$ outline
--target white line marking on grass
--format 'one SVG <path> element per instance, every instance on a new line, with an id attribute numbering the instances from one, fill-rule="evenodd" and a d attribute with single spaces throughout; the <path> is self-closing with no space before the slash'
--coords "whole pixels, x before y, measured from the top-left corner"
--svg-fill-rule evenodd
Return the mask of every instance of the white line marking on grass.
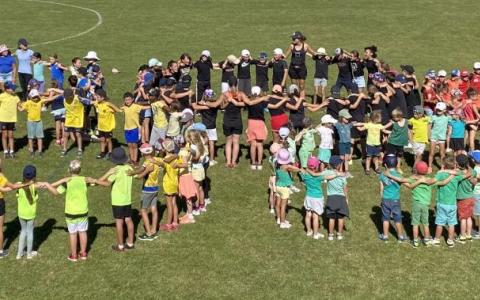
<path id="1" fill-rule="evenodd" d="M 97 22 L 94 26 L 89 28 L 86 30 L 76 34 L 64 37 L 59 39 L 42 42 L 30 45 L 32 46 L 32 47 L 40 45 L 45 45 L 54 43 L 71 39 L 79 37 L 89 33 L 99 27 L 103 22 L 103 18 L 101 14 L 97 11 L 93 9 L 88 8 L 75 5 L 68 4 L 55 2 L 54 1 L 32 0 L 26 0 L 24 1 L 33 2 L 44 3 L 63 6 L 68 7 L 74 8 L 90 12 L 95 14 L 97 18 Z"/>

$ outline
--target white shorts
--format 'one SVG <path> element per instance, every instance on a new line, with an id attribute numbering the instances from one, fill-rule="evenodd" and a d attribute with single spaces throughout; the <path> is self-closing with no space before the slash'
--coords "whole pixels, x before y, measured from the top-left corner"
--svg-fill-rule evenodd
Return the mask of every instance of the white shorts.
<path id="1" fill-rule="evenodd" d="M 149 141 L 151 145 L 155 145 L 158 141 L 160 139 L 164 140 L 166 135 L 167 127 L 161 128 L 159 128 L 155 126 L 153 126 L 151 132 L 150 138 Z"/>
<path id="2" fill-rule="evenodd" d="M 414 154 L 419 155 L 423 154 L 425 150 L 426 145 L 425 143 L 421 143 L 413 142 L 412 145 L 412 149 Z"/>
<path id="3" fill-rule="evenodd" d="M 229 88 L 229 84 L 226 82 L 222 82 L 221 85 L 221 90 L 222 94 L 228 92 Z"/>
<path id="4" fill-rule="evenodd" d="M 217 141 L 218 139 L 217 132 L 216 128 L 212 129 L 208 129 L 206 130 L 208 138 L 211 141 Z"/>
<path id="5" fill-rule="evenodd" d="M 79 232 L 86 232 L 88 229 L 88 218 L 85 217 L 83 221 L 77 222 L 68 222 L 67 220 L 67 225 L 68 231 L 71 235 L 72 234 Z"/>
<path id="6" fill-rule="evenodd" d="M 307 212 L 308 211 L 312 211 L 318 215 L 322 215 L 324 211 L 324 199 L 322 198 L 317 198 L 306 196 L 304 200 L 304 206 Z"/>
<path id="7" fill-rule="evenodd" d="M 314 78 L 314 86 L 317 87 L 326 87 L 328 83 L 327 79 L 323 78 Z"/>
<path id="8" fill-rule="evenodd" d="M 353 81 L 354 81 L 354 82 L 357 86 L 359 88 L 365 88 L 366 86 L 366 84 L 364 76 L 357 76 L 359 77 L 355 77 Z"/>

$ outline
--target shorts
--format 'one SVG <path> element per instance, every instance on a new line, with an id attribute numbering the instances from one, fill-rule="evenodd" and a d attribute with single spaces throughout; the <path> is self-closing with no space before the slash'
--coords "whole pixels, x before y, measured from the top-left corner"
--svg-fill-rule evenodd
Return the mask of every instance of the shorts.
<path id="1" fill-rule="evenodd" d="M 381 146 L 377 146 L 369 145 L 367 143 L 366 148 L 366 156 L 369 157 L 379 157 L 381 152 Z"/>
<path id="2" fill-rule="evenodd" d="M 124 136 L 127 143 L 133 143 L 137 144 L 139 141 L 140 137 L 140 133 L 138 128 L 134 128 L 134 129 L 124 131 Z"/>
<path id="3" fill-rule="evenodd" d="M 186 175 L 181 175 L 179 178 L 179 194 L 183 197 L 187 199 L 190 199 L 196 197 L 197 193 L 197 191 L 194 180 L 191 174 L 184 174 Z"/>
<path id="4" fill-rule="evenodd" d="M 331 156 L 331 149 L 325 149 L 319 148 L 318 154 L 317 157 L 321 162 L 326 163 L 328 164 L 330 160 Z"/>
<path id="5" fill-rule="evenodd" d="M 325 208 L 327 218 L 332 219 L 339 219 L 350 216 L 349 215 L 349 210 L 348 205 L 346 201 L 346 197 L 342 195 L 329 195 L 328 197 L 327 195 L 326 210 Z"/>
<path id="6" fill-rule="evenodd" d="M 392 154 L 398 157 L 403 157 L 404 151 L 404 147 L 402 146 L 395 145 L 388 143 L 387 142 L 386 149 L 386 155 Z"/>
<path id="7" fill-rule="evenodd" d="M 291 79 L 298 80 L 305 80 L 307 76 L 307 69 L 305 65 L 297 66 L 293 66 L 291 64 L 288 70 L 288 74 Z"/>
<path id="8" fill-rule="evenodd" d="M 365 88 L 366 86 L 366 84 L 364 76 L 357 76 L 359 77 L 354 77 L 353 81 L 357 86 L 359 88 Z"/>
<path id="9" fill-rule="evenodd" d="M 288 121 L 288 117 L 285 113 L 281 113 L 283 114 L 271 116 L 271 121 L 270 119 L 271 125 L 271 127 L 272 131 L 277 132 L 278 132 L 280 128 L 285 126 L 288 125 L 289 119 Z"/>
<path id="10" fill-rule="evenodd" d="M 401 208 L 399 200 L 396 200 L 382 199 L 381 205 L 382 215 L 382 221 L 389 221 L 393 219 L 395 223 L 401 223 L 402 219 Z"/>
<path id="11" fill-rule="evenodd" d="M 248 96 L 252 95 L 251 94 L 251 79 L 238 79 L 238 90 L 244 93 Z"/>
<path id="12" fill-rule="evenodd" d="M 5 82 L 12 81 L 13 75 L 12 77 L 13 72 L 8 72 L 10 73 L 0 73 L 0 81 L 1 83 Z"/>
<path id="13" fill-rule="evenodd" d="M 99 130 L 98 132 L 98 136 L 101 138 L 111 138 L 113 137 L 113 133 L 111 130 L 110 132 L 102 131 Z"/>
<path id="14" fill-rule="evenodd" d="M 416 201 L 413 201 L 412 204 L 411 221 L 411 225 L 429 225 L 429 206 L 425 204 L 420 203 Z"/>
<path id="15" fill-rule="evenodd" d="M 446 140 L 442 138 L 443 139 L 437 138 L 433 138 L 433 137 L 430 139 L 431 143 L 439 144 L 443 144 L 447 141 Z"/>
<path id="16" fill-rule="evenodd" d="M 221 85 L 221 90 L 222 94 L 228 92 L 229 90 L 229 86 L 228 82 L 222 82 Z"/>
<path id="17" fill-rule="evenodd" d="M 166 136 L 167 126 L 161 128 L 154 126 L 153 125 L 151 132 L 150 138 L 149 141 L 151 145 L 155 145 L 158 141 L 160 139 L 164 140 Z"/>
<path id="18" fill-rule="evenodd" d="M 436 212 L 435 224 L 437 225 L 444 226 L 454 226 L 458 224 L 457 217 L 457 207 L 456 205 L 452 205 L 442 204 L 437 203 Z"/>
<path id="19" fill-rule="evenodd" d="M 285 187 L 275 186 L 275 194 L 281 199 L 286 200 L 284 199 L 289 199 L 291 194 L 291 191 L 289 187 Z"/>
<path id="20" fill-rule="evenodd" d="M 475 201 L 474 212 L 474 216 L 480 216 L 480 195 L 474 195 Z"/>
<path id="21" fill-rule="evenodd" d="M 143 191 L 141 195 L 141 208 L 143 209 L 147 209 L 150 207 L 157 207 L 158 196 L 158 192 L 145 192 Z"/>
<path id="22" fill-rule="evenodd" d="M 414 154 L 417 155 L 422 155 L 424 152 L 425 151 L 426 145 L 425 143 L 413 142 L 412 143 L 412 149 Z"/>
<path id="23" fill-rule="evenodd" d="M 338 143 L 338 148 L 339 154 L 340 156 L 349 155 L 351 154 L 351 143 L 347 142 L 349 143 Z"/>
<path id="24" fill-rule="evenodd" d="M 304 200 L 304 206 L 307 212 L 308 211 L 312 211 L 318 215 L 322 215 L 324 211 L 324 202 L 323 197 L 321 198 L 317 198 L 306 196 Z"/>
<path id="25" fill-rule="evenodd" d="M 454 151 L 466 150 L 465 149 L 465 145 L 464 138 L 451 138 L 449 147 Z"/>
<path id="26" fill-rule="evenodd" d="M 223 132 L 225 136 L 237 135 L 241 135 L 243 130 L 243 126 L 241 124 L 236 126 L 235 125 L 231 125 L 223 124 Z"/>
<path id="27" fill-rule="evenodd" d="M 2 197 L 2 199 L 0 199 L 0 217 L 5 215 L 6 210 L 5 207 L 5 201 Z"/>
<path id="28" fill-rule="evenodd" d="M 324 78 L 314 78 L 314 87 L 326 87 L 328 83 L 328 80 Z"/>
<path id="29" fill-rule="evenodd" d="M 457 207 L 458 219 L 467 219 L 472 217 L 475 204 L 475 199 L 473 198 L 466 198 L 468 199 L 457 200 Z"/>
<path id="30" fill-rule="evenodd" d="M 42 121 L 27 121 L 27 135 L 28 139 L 32 139 L 37 138 L 42 139 L 44 138 L 44 134 L 43 125 Z"/>
<path id="31" fill-rule="evenodd" d="M 127 205 L 119 206 L 112 205 L 112 210 L 114 219 L 118 219 L 131 218 L 132 214 L 131 204 Z"/>
<path id="32" fill-rule="evenodd" d="M 216 128 L 212 128 L 214 129 L 208 129 L 206 130 L 209 141 L 217 141 L 218 139 L 217 132 Z"/>
<path id="33" fill-rule="evenodd" d="M 51 111 L 51 113 L 53 116 L 55 121 L 65 121 L 65 116 L 66 112 L 65 108 L 60 108 L 62 109 L 58 109 Z"/>
<path id="34" fill-rule="evenodd" d="M 249 119 L 248 122 L 248 127 L 246 131 L 247 138 L 247 142 L 256 141 L 264 141 L 267 137 L 268 133 L 265 124 L 266 123 L 262 120 Z"/>
<path id="35" fill-rule="evenodd" d="M 200 168 L 192 168 L 191 173 L 193 180 L 197 182 L 202 182 L 205 178 L 205 171 L 203 167 L 198 167 Z"/>
<path id="36" fill-rule="evenodd" d="M 1 122 L 1 129 L 3 130 L 7 130 L 11 131 L 15 130 L 15 124 L 17 123 L 13 122 Z"/>
<path id="37" fill-rule="evenodd" d="M 141 124 L 142 123 L 144 122 L 142 121 L 146 118 L 151 118 L 152 116 L 152 110 L 150 109 L 145 109 L 140 112 L 140 116 L 139 116 Z"/>
<path id="38" fill-rule="evenodd" d="M 82 130 L 82 128 L 70 127 L 65 127 L 64 130 L 65 132 L 70 133 L 80 133 Z"/>
<path id="39" fill-rule="evenodd" d="M 87 217 L 80 217 L 78 218 L 66 218 L 67 227 L 69 234 L 74 234 L 78 232 L 84 232 L 88 231 L 88 225 L 89 225 Z"/>

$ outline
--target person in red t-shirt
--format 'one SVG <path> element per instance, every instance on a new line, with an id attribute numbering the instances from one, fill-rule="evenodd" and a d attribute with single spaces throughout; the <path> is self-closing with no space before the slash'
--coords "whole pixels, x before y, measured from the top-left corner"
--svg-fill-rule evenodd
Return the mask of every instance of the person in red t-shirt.
<path id="1" fill-rule="evenodd" d="M 474 88 L 477 92 L 480 92 L 480 62 L 475 62 L 473 68 L 473 73 L 470 74 L 470 87 Z"/>
<path id="2" fill-rule="evenodd" d="M 470 85 L 469 79 L 469 75 L 468 71 L 464 70 L 462 70 L 460 75 L 461 79 L 459 83 L 458 88 L 462 93 L 462 99 L 466 99 L 467 97 L 467 93 L 466 93 Z"/>
<path id="3" fill-rule="evenodd" d="M 467 89 L 467 99 L 463 101 L 465 102 L 464 107 L 464 114 L 466 122 L 477 120 L 477 122 L 480 118 L 480 115 L 478 109 L 478 100 L 477 98 L 478 94 L 476 90 L 472 88 Z M 469 124 L 468 127 L 468 139 L 469 151 L 473 151 L 475 148 L 475 138 L 478 128 L 478 124 Z"/>
<path id="4" fill-rule="evenodd" d="M 425 77 L 424 83 L 422 87 L 423 104 L 426 110 L 427 114 L 427 115 L 431 115 L 435 109 L 435 106 L 438 101 L 438 98 L 435 89 L 436 76 L 435 72 L 433 70 L 429 71 L 428 71 Z"/>

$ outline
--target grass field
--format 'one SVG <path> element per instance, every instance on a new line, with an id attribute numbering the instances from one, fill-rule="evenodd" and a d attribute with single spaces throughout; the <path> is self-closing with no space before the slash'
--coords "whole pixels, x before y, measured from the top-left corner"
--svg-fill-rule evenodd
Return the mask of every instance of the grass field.
<path id="1" fill-rule="evenodd" d="M 477 298 L 479 242 L 450 248 L 415 248 L 395 243 L 384 244 L 377 241 L 377 225 L 380 218 L 377 178 L 364 176 L 358 160 L 353 167 L 354 178 L 349 181 L 351 218 L 347 223 L 346 240 L 340 242 L 316 241 L 305 238 L 302 223 L 302 195 L 295 194 L 288 216 L 294 226 L 291 230 L 279 231 L 267 209 L 266 194 L 267 171 L 251 173 L 243 149 L 240 167 L 233 171 L 224 169 L 220 164 L 210 169 L 213 202 L 207 214 L 199 217 L 196 225 L 183 227 L 175 234 L 162 234 L 153 242 L 137 242 L 135 251 L 119 254 L 111 252 L 110 245 L 114 243 L 114 229 L 111 216 L 109 190 L 94 186 L 90 191 L 90 258 L 87 262 L 72 264 L 67 261 L 68 247 L 61 197 L 52 197 L 42 192 L 36 222 L 35 243 L 41 255 L 32 261 L 15 261 L 15 255 L 19 228 L 14 194 L 7 195 L 6 236 L 11 255 L 0 262 L 0 299 L 58 299 L 71 298 L 110 299 L 231 298 L 286 299 L 309 298 Z M 379 47 L 379 56 L 398 69 L 401 63 L 413 64 L 421 75 L 426 69 L 471 68 L 473 61 L 480 59 L 477 48 L 480 31 L 477 18 L 478 2 L 473 0 L 455 3 L 444 1 L 306 1 L 251 1 L 215 0 L 157 1 L 84 0 L 61 2 L 94 9 L 103 16 L 103 24 L 87 35 L 57 43 L 33 47 L 44 55 L 58 53 L 62 62 L 67 64 L 73 56 L 84 56 L 88 50 L 97 50 L 107 77 L 110 96 L 118 103 L 122 94 L 133 87 L 137 67 L 153 56 L 165 62 L 185 51 L 195 57 L 204 49 L 210 49 L 215 62 L 246 47 L 255 55 L 264 50 L 270 53 L 276 47 L 286 48 L 292 31 L 301 30 L 315 49 L 321 46 L 331 53 L 335 47 L 362 49 L 372 43 Z M 0 39 L 12 47 L 21 36 L 35 44 L 73 35 L 94 25 L 97 21 L 94 13 L 76 8 L 48 3 L 15 0 L 3 5 Z M 28 162 L 38 166 L 38 179 L 52 181 L 66 175 L 67 162 L 74 157 L 73 150 L 66 159 L 59 159 L 59 151 L 50 138 L 46 157 L 31 160 L 25 147 L 25 116 L 20 112 L 17 134 L 18 159 L 5 161 L 5 172 L 10 180 L 20 180 L 22 167 Z M 83 167 L 85 175 L 98 176 L 111 166 L 109 162 L 95 160 L 99 145 L 93 144 L 86 148 Z M 410 207 L 410 196 L 403 190 L 402 206 L 406 212 Z M 51 117 L 46 113 L 43 118 L 47 129 L 52 127 Z M 140 182 L 135 182 L 134 199 L 139 199 Z M 219 72 L 213 78 L 217 93 L 219 89 Z M 108 71 L 117 67 L 122 73 L 114 76 Z M 312 82 L 313 69 L 310 63 L 308 83 Z M 121 126 L 117 126 L 116 137 L 123 137 Z M 223 149 L 219 149 L 220 162 L 223 162 Z M 330 83 L 337 73 L 333 66 Z M 117 116 L 118 125 L 123 123 L 123 116 Z M 320 114 L 313 116 L 317 124 Z M 141 223 L 136 231 L 142 233 Z"/>

